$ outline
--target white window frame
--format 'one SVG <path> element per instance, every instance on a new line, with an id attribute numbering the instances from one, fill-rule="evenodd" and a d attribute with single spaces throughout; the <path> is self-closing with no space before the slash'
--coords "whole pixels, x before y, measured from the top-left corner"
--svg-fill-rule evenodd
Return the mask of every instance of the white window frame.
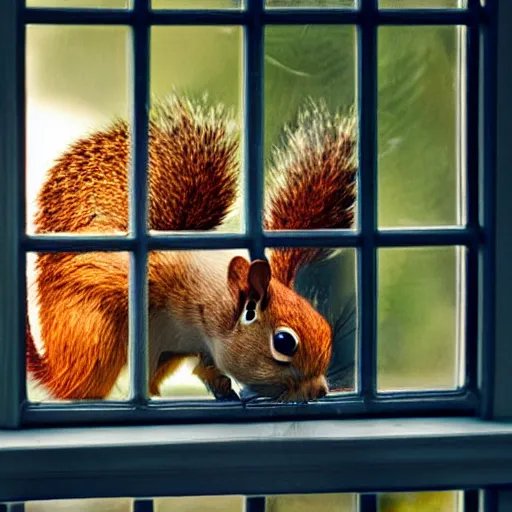
<path id="1" fill-rule="evenodd" d="M 512 323 L 510 319 L 510 296 L 512 292 L 512 174 L 510 167 L 512 160 L 512 4 L 511 0 L 485 0 L 496 24 L 496 52 L 485 56 L 496 64 L 496 95 L 486 97 L 481 136 L 487 143 L 481 164 L 496 170 L 490 183 L 496 200 L 480 211 L 483 222 L 494 224 L 488 251 L 481 258 L 494 258 L 494 296 L 485 319 L 486 344 L 492 345 L 482 350 L 480 377 L 486 396 L 484 418 L 422 418 L 267 422 L 263 423 L 198 424 L 32 429 L 20 429 L 23 386 L 19 370 L 24 361 L 23 332 L 17 297 L 26 283 L 18 283 L 18 224 L 23 217 L 18 202 L 19 173 L 24 172 L 24 154 L 20 103 L 24 101 L 22 57 L 24 39 L 17 29 L 21 0 L 1 0 L 0 5 L 0 220 L 0 415 L 0 502 L 32 499 L 234 494 L 265 495 L 281 493 L 372 492 L 441 489 L 484 489 L 481 500 L 486 512 L 510 510 L 512 493 L 504 488 L 512 484 L 512 417 L 512 401 L 509 396 L 512 385 Z"/>

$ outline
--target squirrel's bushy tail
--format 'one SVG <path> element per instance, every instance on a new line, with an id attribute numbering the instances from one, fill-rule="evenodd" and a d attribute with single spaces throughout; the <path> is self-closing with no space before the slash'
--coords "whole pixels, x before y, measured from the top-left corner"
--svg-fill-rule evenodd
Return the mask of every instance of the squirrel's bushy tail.
<path id="1" fill-rule="evenodd" d="M 26 359 L 27 371 L 39 384 L 45 384 L 48 379 L 49 373 L 48 365 L 45 356 L 40 354 L 35 344 L 31 331 L 28 314 L 27 312 L 26 319 Z"/>
<path id="2" fill-rule="evenodd" d="M 352 112 L 345 116 L 330 113 L 325 103 L 309 100 L 308 105 L 299 113 L 297 126 L 294 130 L 286 128 L 282 148 L 276 148 L 273 154 L 271 176 L 271 197 L 267 203 L 265 230 L 275 230 L 348 229 L 352 227 L 356 195 L 357 153 L 356 128 L 355 117 Z M 318 248 L 288 248 L 272 250 L 270 259 L 273 275 L 287 286 L 292 286 L 298 270 L 303 266 L 328 255 L 330 250 Z"/>
<path id="3" fill-rule="evenodd" d="M 222 105 L 209 105 L 207 97 L 197 100 L 174 94 L 154 105 L 151 112 L 149 157 L 151 166 L 161 170 L 150 174 L 150 225 L 151 229 L 164 231 L 185 230 L 210 230 L 219 226 L 231 209 L 237 197 L 239 173 L 239 134 L 236 120 L 231 115 Z"/>

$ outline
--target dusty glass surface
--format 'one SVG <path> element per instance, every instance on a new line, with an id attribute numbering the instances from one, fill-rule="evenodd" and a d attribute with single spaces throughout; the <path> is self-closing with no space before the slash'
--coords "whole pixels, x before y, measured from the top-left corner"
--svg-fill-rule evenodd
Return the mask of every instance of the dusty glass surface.
<path id="1" fill-rule="evenodd" d="M 62 8 L 94 8 L 117 9 L 122 9 L 130 6 L 130 0 L 26 0 L 26 6 L 29 7 Z"/>
<path id="2" fill-rule="evenodd" d="M 268 230 L 306 228 L 305 222 L 312 221 L 315 229 L 340 227 L 349 228 L 353 224 L 348 220 L 351 216 L 343 199 L 348 186 L 337 195 L 339 210 L 344 212 L 346 222 L 333 222 L 332 215 L 322 216 L 312 213 L 325 204 L 334 210 L 324 195 L 330 189 L 331 180 L 335 179 L 333 187 L 341 187 L 340 183 L 356 163 L 357 139 L 354 109 L 355 93 L 355 29 L 350 26 L 272 26 L 265 29 L 265 120 L 264 143 L 266 170 L 265 205 L 269 208 L 275 184 L 283 184 L 286 176 L 304 176 L 296 179 L 293 186 L 298 188 L 300 183 L 310 186 L 310 199 L 316 204 L 295 204 L 293 208 L 287 208 L 288 213 L 294 211 L 301 219 L 282 227 L 278 222 Z M 345 139 L 354 143 L 344 144 Z"/>
<path id="3" fill-rule="evenodd" d="M 357 509 L 357 496 L 353 494 L 313 494 L 311 495 L 295 495 L 273 496 L 267 498 L 266 507 L 266 512 L 307 512 L 315 510 L 326 512 L 355 512 Z"/>
<path id="4" fill-rule="evenodd" d="M 405 493 L 387 493 L 378 495 L 378 512 L 429 512 L 433 511 L 440 512 L 456 512 L 460 510 L 459 506 L 462 501 L 462 493 L 457 491 L 444 491 L 442 492 L 427 492 Z"/>
<path id="5" fill-rule="evenodd" d="M 195 497 L 159 498 L 154 499 L 154 508 L 155 512 L 231 512 L 243 512 L 244 508 L 245 498 L 241 496 L 199 496 Z"/>
<path id="6" fill-rule="evenodd" d="M 244 0 L 152 0 L 151 4 L 153 9 L 241 9 L 244 5 Z"/>
<path id="7" fill-rule="evenodd" d="M 453 389 L 458 381 L 457 368 L 458 324 L 459 320 L 458 301 L 458 274 L 457 265 L 459 248 L 450 247 L 379 249 L 378 257 L 378 390 L 383 391 L 418 389 Z"/>
<path id="8" fill-rule="evenodd" d="M 394 9 L 405 8 L 409 9 L 414 8 L 463 8 L 467 7 L 467 0 L 379 0 L 379 8 L 390 8 Z"/>
<path id="9" fill-rule="evenodd" d="M 416 26 L 412 27 L 380 27 L 378 33 L 378 189 L 378 218 L 380 227 L 399 227 L 453 225 L 460 222 L 458 199 L 459 176 L 458 167 L 458 94 L 459 87 L 458 58 L 458 28 L 434 26 L 429 27 Z"/>
<path id="10" fill-rule="evenodd" d="M 36 501 L 29 501 L 24 504 L 26 512 L 51 512 L 58 511 L 67 512 L 71 511 L 76 512 L 131 512 L 133 500 L 127 498 L 97 499 L 60 500 Z"/>
<path id="11" fill-rule="evenodd" d="M 353 0 L 265 0 L 265 4 L 267 8 L 323 8 L 327 7 L 334 8 L 351 8 L 355 7 Z"/>
<path id="12" fill-rule="evenodd" d="M 88 137 L 98 130 L 110 130 L 111 123 L 117 118 L 127 118 L 129 113 L 128 84 L 128 29 L 124 27 L 110 27 L 31 25 L 27 28 L 26 64 L 27 84 L 27 164 L 26 171 L 27 233 L 34 233 L 34 215 L 37 210 L 36 200 L 48 171 L 56 161 L 74 142 Z M 68 157 L 60 172 L 67 174 L 66 169 L 80 164 L 80 169 L 87 167 L 87 160 L 83 160 L 75 150 L 73 157 Z M 59 189 L 62 193 L 72 190 L 76 194 L 76 182 L 70 182 Z M 76 202 L 76 196 L 67 193 L 67 201 Z M 62 196 L 54 199 L 62 209 Z M 47 231 L 63 231 L 62 227 L 53 230 L 51 225 Z"/>
<path id="13" fill-rule="evenodd" d="M 27 281 L 28 321 L 31 339 L 27 337 L 27 397 L 31 402 L 90 399 L 125 400 L 130 396 L 127 358 L 128 336 L 127 314 L 128 294 L 129 254 L 124 252 L 89 252 L 85 253 L 27 253 Z"/>
<path id="14" fill-rule="evenodd" d="M 183 101 L 193 101 L 196 106 L 192 110 L 192 123 L 219 135 L 216 139 L 221 142 L 209 144 L 210 161 L 224 161 L 223 158 L 215 159 L 219 146 L 225 147 L 227 137 L 231 145 L 233 140 L 236 147 L 230 167 L 235 174 L 237 185 L 237 193 L 227 215 L 218 230 L 226 232 L 239 232 L 242 227 L 240 214 L 243 198 L 241 182 L 242 171 L 240 138 L 242 101 L 242 31 L 240 27 L 227 26 L 213 27 L 194 27 L 154 27 L 151 31 L 151 60 L 150 79 L 153 106 L 160 102 L 165 102 L 169 95 L 175 95 Z M 193 137 L 188 139 L 177 140 L 175 146 L 183 148 L 181 162 L 189 161 L 197 170 L 196 163 L 202 161 L 201 152 L 192 158 L 193 148 L 204 147 L 204 140 L 198 140 L 195 146 Z M 188 227 L 185 219 L 179 226 Z M 230 137 L 220 136 L 221 130 Z M 202 101 L 206 93 L 207 99 Z"/>

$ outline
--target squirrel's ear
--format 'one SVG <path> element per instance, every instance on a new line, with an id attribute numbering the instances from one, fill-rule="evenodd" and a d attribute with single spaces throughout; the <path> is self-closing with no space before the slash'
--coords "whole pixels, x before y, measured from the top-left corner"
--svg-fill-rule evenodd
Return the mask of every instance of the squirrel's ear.
<path id="1" fill-rule="evenodd" d="M 250 265 L 248 261 L 241 256 L 236 256 L 230 261 L 228 269 L 228 283 L 236 298 L 239 296 L 240 292 L 244 293 L 248 293 L 248 278 Z"/>
<path id="2" fill-rule="evenodd" d="M 251 264 L 244 258 L 240 256 L 236 256 L 231 261 L 228 268 L 228 284 L 235 298 L 243 303 L 249 298 L 259 301 L 262 300 L 263 310 L 268 299 L 268 288 L 271 278 L 271 272 L 269 263 L 264 260 L 254 260 Z"/>
<path id="3" fill-rule="evenodd" d="M 254 299 L 259 300 L 266 298 L 269 284 L 271 279 L 271 272 L 269 263 L 264 260 L 255 260 L 250 264 L 248 280 L 249 281 L 250 295 L 255 295 Z"/>

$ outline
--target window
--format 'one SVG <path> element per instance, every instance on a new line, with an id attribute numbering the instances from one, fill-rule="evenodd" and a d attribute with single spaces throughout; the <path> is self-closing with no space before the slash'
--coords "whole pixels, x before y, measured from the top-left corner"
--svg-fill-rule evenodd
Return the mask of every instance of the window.
<path id="1" fill-rule="evenodd" d="M 366 492 L 442 489 L 467 490 L 464 508 L 477 509 L 475 489 L 481 489 L 484 510 L 506 510 L 508 494 L 494 489 L 512 482 L 509 462 L 512 427 L 496 420 L 509 417 L 507 297 L 512 283 L 507 266 L 510 243 L 508 226 L 510 179 L 507 172 L 511 103 L 507 95 L 511 72 L 506 53 L 512 14 L 507 2 L 467 0 L 469 5 L 445 10 L 434 3 L 415 9 L 406 2 L 361 1 L 361 7 L 327 2 L 319 8 L 297 2 L 282 2 L 276 7 L 252 0 L 244 6 L 193 4 L 162 2 L 153 7 L 178 10 L 152 11 L 146 0 L 135 1 L 132 10 L 119 3 L 103 9 L 88 9 L 86 5 L 51 8 L 20 8 L 15 0 L 4 0 L 0 7 L 0 71 L 2 79 L 0 137 L 0 213 L 6 221 L 0 234 L 2 285 L 0 292 L 0 425 L 6 429 L 0 433 L 0 499 L 8 501 L 60 498 L 237 494 L 255 496 L 291 493 Z M 305 406 L 272 404 L 265 401 L 249 405 L 194 402 L 148 403 L 144 345 L 146 290 L 145 264 L 148 249 L 245 248 L 258 257 L 266 247 L 298 245 L 358 248 L 359 336 L 356 392 Z M 133 27 L 133 186 L 130 192 L 132 225 L 129 237 L 28 236 L 25 232 L 24 178 L 25 164 L 24 87 L 25 24 L 116 25 Z M 244 132 L 246 232 L 240 234 L 146 235 L 146 214 L 147 116 L 150 25 L 244 25 Z M 359 155 L 358 224 L 355 231 L 288 233 L 263 231 L 263 40 L 265 25 L 357 25 Z M 459 27 L 463 49 L 461 158 L 464 222 L 455 227 L 381 229 L 377 219 L 377 102 L 376 71 L 378 30 L 412 25 Z M 134 396 L 129 402 L 73 403 L 26 403 L 23 335 L 25 323 L 25 253 L 32 251 L 71 251 L 76 250 L 131 251 L 134 263 L 131 275 L 131 323 L 130 358 Z M 460 385 L 450 390 L 391 391 L 377 381 L 378 254 L 410 248 L 450 247 L 463 270 L 464 368 Z M 376 510 L 375 494 L 359 500 L 360 509 Z M 247 505 L 256 509 L 264 502 L 257 497 Z M 65 474 L 66 486 L 56 487 Z"/>

